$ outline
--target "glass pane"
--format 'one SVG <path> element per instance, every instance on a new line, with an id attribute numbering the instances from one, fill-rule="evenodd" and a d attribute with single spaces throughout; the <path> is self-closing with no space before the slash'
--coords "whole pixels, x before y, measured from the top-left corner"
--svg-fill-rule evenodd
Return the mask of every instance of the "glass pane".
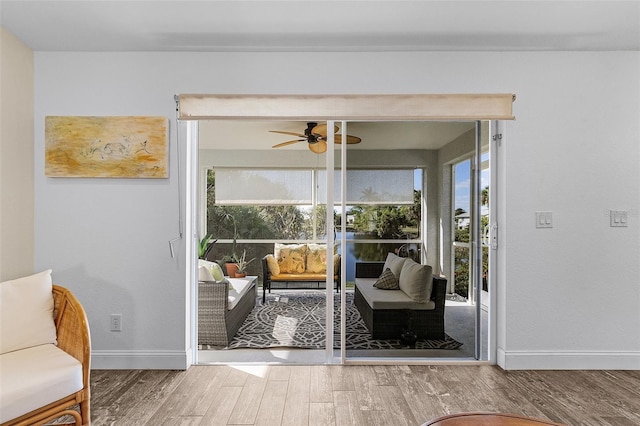
<path id="1" fill-rule="evenodd" d="M 455 226 L 454 241 L 469 243 L 470 215 L 470 191 L 471 187 L 470 170 L 471 164 L 470 160 L 465 160 L 455 165 L 454 170 L 454 175 L 455 179 L 454 184 L 454 204 L 455 208 L 454 219 Z"/>
<path id="2" fill-rule="evenodd" d="M 490 178 L 490 152 L 482 153 L 481 188 L 480 200 L 481 204 L 481 225 L 483 237 L 482 240 L 482 291 L 488 291 L 488 267 L 489 247 L 490 243 L 489 238 L 489 228 L 490 218 L 489 214 Z"/>
<path id="3" fill-rule="evenodd" d="M 469 298 L 469 279 L 470 251 L 468 247 L 455 247 L 454 275 L 455 279 L 455 294 L 465 299 Z"/>
<path id="4" fill-rule="evenodd" d="M 313 210 L 310 205 L 305 206 L 285 205 L 238 205 L 226 206 L 217 205 L 215 201 L 216 186 L 218 175 L 211 169 L 208 174 L 207 193 L 207 235 L 212 235 L 214 239 L 267 239 L 282 240 L 309 239 L 313 237 Z"/>

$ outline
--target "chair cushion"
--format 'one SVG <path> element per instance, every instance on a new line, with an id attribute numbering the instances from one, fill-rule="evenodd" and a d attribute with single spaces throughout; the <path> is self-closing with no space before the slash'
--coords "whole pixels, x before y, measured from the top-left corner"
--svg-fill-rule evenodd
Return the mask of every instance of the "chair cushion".
<path id="1" fill-rule="evenodd" d="M 288 281 L 326 281 L 326 273 L 320 274 L 305 273 L 297 274 L 285 274 L 281 273 L 280 275 L 271 276 L 271 281 L 277 281 L 281 282 Z M 337 279 L 337 275 L 335 275 L 333 279 Z"/>
<path id="2" fill-rule="evenodd" d="M 33 275 L 0 283 L 0 299 L 1 303 L 0 312 L 0 354 L 35 346 L 51 343 L 57 344 L 55 324 L 53 318 L 53 303 L 51 269 Z"/>
<path id="3" fill-rule="evenodd" d="M 77 392 L 83 388 L 83 376 L 81 363 L 73 357 L 52 344 L 45 344 L 0 355 L 0 362 L 2 366 L 0 370 L 0 423 L 17 417 Z"/>

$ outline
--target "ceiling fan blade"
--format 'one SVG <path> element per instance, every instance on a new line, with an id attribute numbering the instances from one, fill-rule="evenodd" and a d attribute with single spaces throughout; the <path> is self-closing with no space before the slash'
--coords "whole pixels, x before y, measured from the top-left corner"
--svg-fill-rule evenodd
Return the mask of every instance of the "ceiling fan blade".
<path id="1" fill-rule="evenodd" d="M 312 133 L 314 134 L 318 134 L 324 137 L 326 137 L 328 133 L 327 130 L 327 125 L 325 124 L 319 124 L 312 129 Z M 336 126 L 334 126 L 334 133 L 338 132 L 340 129 Z"/>
<path id="2" fill-rule="evenodd" d="M 303 138 L 307 138 L 306 137 L 304 134 L 294 133 L 296 132 L 278 131 L 271 130 L 268 132 L 283 134 L 295 136 Z"/>
<path id="3" fill-rule="evenodd" d="M 346 135 L 347 143 L 348 144 L 356 144 L 361 142 L 361 138 L 354 136 L 350 135 Z M 342 142 L 342 135 L 336 133 L 335 138 L 335 143 L 337 144 L 341 144 Z"/>
<path id="4" fill-rule="evenodd" d="M 318 154 L 326 152 L 327 148 L 327 146 L 326 142 L 322 141 L 317 141 L 319 142 L 308 144 L 309 150 L 310 150 L 315 153 Z"/>
<path id="5" fill-rule="evenodd" d="M 294 140 L 281 143 L 277 144 L 272 146 L 272 148 L 277 148 L 289 145 L 300 142 L 306 142 L 306 139 L 302 139 L 300 140 Z"/>

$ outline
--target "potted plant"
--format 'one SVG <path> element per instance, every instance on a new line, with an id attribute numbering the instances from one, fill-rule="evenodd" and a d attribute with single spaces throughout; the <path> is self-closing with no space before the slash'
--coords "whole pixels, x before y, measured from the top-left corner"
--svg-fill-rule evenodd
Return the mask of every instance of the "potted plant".
<path id="1" fill-rule="evenodd" d="M 198 258 L 201 259 L 206 260 L 208 255 L 213 247 L 213 245 L 218 241 L 212 239 L 213 234 L 211 234 L 201 239 L 198 245 Z"/>
<path id="2" fill-rule="evenodd" d="M 236 258 L 235 260 L 235 264 L 237 268 L 234 275 L 237 278 L 241 278 L 246 276 L 247 275 L 246 270 L 247 265 L 255 259 L 255 258 L 249 259 L 251 260 L 246 260 L 246 250 L 244 250 L 242 255 L 241 256 Z"/>
<path id="3" fill-rule="evenodd" d="M 200 240 L 198 243 L 198 267 L 206 267 L 210 272 L 212 277 L 217 281 L 221 280 L 224 276 L 222 269 L 218 263 L 213 261 L 209 261 L 207 258 L 213 246 L 217 241 L 212 239 L 212 235 L 208 235 Z"/>

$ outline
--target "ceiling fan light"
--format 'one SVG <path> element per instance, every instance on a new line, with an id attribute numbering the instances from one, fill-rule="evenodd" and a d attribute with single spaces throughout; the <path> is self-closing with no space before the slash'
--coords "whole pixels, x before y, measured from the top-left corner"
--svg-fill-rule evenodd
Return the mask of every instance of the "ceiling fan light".
<path id="1" fill-rule="evenodd" d="M 309 150 L 317 154 L 320 154 L 326 152 L 327 148 L 326 142 L 322 141 L 318 141 L 314 143 L 309 143 L 308 146 Z"/>

